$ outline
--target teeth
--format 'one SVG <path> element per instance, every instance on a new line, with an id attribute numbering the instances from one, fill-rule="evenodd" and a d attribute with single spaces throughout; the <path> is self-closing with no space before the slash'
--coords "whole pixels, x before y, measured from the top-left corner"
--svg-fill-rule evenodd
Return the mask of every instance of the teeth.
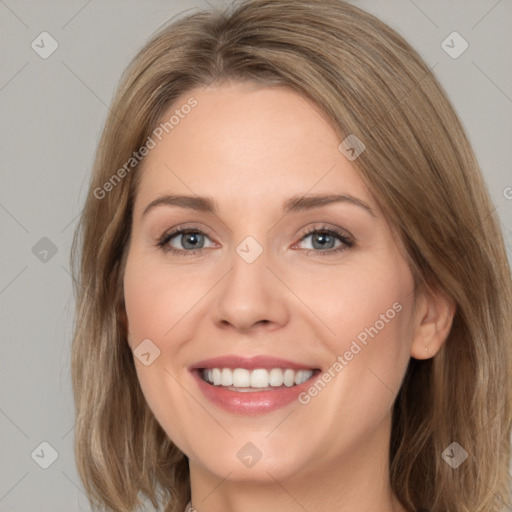
<path id="1" fill-rule="evenodd" d="M 231 369 L 229 368 L 213 368 L 211 369 L 204 369 L 201 373 L 203 380 L 213 385 L 238 388 L 259 388 L 278 387 L 284 386 L 289 387 L 300 384 L 310 379 L 313 374 L 313 370 L 300 370 L 273 368 L 269 371 L 265 369 L 259 369 L 249 370 L 242 368 Z"/>
<path id="2" fill-rule="evenodd" d="M 251 372 L 246 369 L 238 368 L 233 370 L 233 386 L 238 387 L 251 387 Z M 226 370 L 229 371 L 231 370 Z"/>
<path id="3" fill-rule="evenodd" d="M 269 383 L 269 374 L 267 370 L 263 369 L 256 369 L 252 371 L 251 378 L 251 387 L 256 388 L 263 388 L 268 387 Z"/>
<path id="4" fill-rule="evenodd" d="M 229 386 L 233 385 L 233 375 L 231 370 L 226 368 L 221 370 L 221 385 L 224 386 Z"/>
<path id="5" fill-rule="evenodd" d="M 269 376 L 269 382 L 270 386 L 279 386 L 283 385 L 284 381 L 284 377 L 282 369 L 274 368 L 270 371 Z"/>
<path id="6" fill-rule="evenodd" d="M 290 387 L 294 385 L 295 381 L 295 371 L 290 369 L 286 369 L 284 373 L 284 385 L 288 387 Z"/>
<path id="7" fill-rule="evenodd" d="M 211 383 L 212 381 L 214 385 L 221 385 L 221 370 L 217 368 L 213 368 L 215 369 L 212 369 Z"/>

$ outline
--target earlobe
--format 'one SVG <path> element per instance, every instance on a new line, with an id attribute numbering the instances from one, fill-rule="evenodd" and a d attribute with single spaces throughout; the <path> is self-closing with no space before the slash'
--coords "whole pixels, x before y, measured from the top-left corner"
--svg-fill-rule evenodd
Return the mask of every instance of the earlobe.
<path id="1" fill-rule="evenodd" d="M 430 290 L 419 297 L 414 320 L 414 333 L 411 348 L 411 357 L 418 359 L 428 359 L 436 355 L 448 337 L 451 329 L 456 308 L 455 303 L 445 295 L 440 292 Z"/>

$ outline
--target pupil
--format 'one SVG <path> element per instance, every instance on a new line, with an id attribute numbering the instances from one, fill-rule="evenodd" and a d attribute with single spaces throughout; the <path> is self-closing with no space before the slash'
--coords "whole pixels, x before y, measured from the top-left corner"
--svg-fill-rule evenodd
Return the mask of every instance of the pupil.
<path id="1" fill-rule="evenodd" d="M 196 241 L 194 242 L 193 240 L 192 242 L 192 246 L 188 248 L 193 248 L 191 249 L 197 248 L 197 245 L 194 245 L 194 243 L 197 242 L 197 237 L 199 237 L 202 235 L 195 233 L 188 233 L 190 234 L 186 234 L 184 245 L 184 247 L 186 247 L 187 249 L 187 244 L 188 244 L 191 238 Z"/>
<path id="2" fill-rule="evenodd" d="M 325 247 L 325 242 L 328 242 L 331 237 L 331 235 L 323 233 L 319 233 L 321 234 L 316 234 L 317 239 L 315 240 L 315 236 L 313 240 L 313 244 L 315 247 L 315 241 L 318 240 L 320 240 L 320 248 Z"/>

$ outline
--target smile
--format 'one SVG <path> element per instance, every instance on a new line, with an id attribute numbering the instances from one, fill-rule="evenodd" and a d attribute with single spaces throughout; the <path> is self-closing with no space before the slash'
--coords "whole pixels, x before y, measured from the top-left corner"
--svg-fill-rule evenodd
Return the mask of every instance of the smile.
<path id="1" fill-rule="evenodd" d="M 259 355 L 248 357 L 240 355 L 226 355 L 196 362 L 189 369 L 202 395 L 207 401 L 223 410 L 236 415 L 254 415 L 267 413 L 284 407 L 297 401 L 298 395 L 307 389 L 322 372 L 319 368 L 304 362 L 287 360 L 271 356 Z"/>
<path id="2" fill-rule="evenodd" d="M 251 370 L 244 368 L 208 368 L 200 370 L 200 375 L 203 380 L 208 383 L 215 386 L 221 386 L 231 390 L 240 392 L 271 391 L 275 388 L 287 387 L 291 387 L 302 384 L 312 377 L 314 373 L 314 369 L 304 370 L 286 369 L 276 368 L 268 369 L 260 368 Z"/>

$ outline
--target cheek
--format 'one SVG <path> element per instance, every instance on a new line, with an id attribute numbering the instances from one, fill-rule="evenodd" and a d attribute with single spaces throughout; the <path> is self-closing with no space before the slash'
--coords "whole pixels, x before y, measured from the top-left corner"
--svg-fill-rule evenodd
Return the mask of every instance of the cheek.
<path id="1" fill-rule="evenodd" d="M 333 336 L 323 334 L 323 340 L 331 355 L 331 360 L 326 362 L 325 387 L 319 385 L 319 391 L 309 388 L 301 403 L 309 402 L 313 413 L 327 418 L 334 422 L 342 420 L 349 422 L 352 434 L 363 442 L 375 427 L 388 417 L 400 387 L 410 356 L 410 349 L 412 302 L 412 277 L 406 265 L 392 260 L 361 267 L 343 275 L 338 287 L 329 286 L 331 303 L 330 308 L 321 310 L 325 316 L 321 318 L 335 331 Z"/>
<path id="2" fill-rule="evenodd" d="M 123 279 L 126 312 L 128 321 L 128 342 L 131 349 L 135 349 L 134 361 L 138 379 L 148 405 L 159 422 L 165 429 L 168 435 L 180 446 L 187 447 L 185 431 L 176 420 L 181 411 L 187 411 L 190 407 L 190 399 L 176 380 L 183 380 L 183 370 L 172 363 L 180 357 L 180 350 L 184 342 L 178 335 L 178 329 L 182 328 L 181 321 L 195 300 L 189 296 L 198 283 L 188 284 L 185 276 L 177 278 L 176 273 L 168 273 L 167 278 L 161 267 L 156 268 L 139 254 L 133 252 L 128 258 Z M 150 351 L 151 364 L 145 365 L 137 354 Z M 145 350 L 137 350 L 139 346 L 144 346 Z"/>
<path id="3" fill-rule="evenodd" d="M 174 327 L 184 318 L 193 304 L 197 302 L 204 293 L 201 282 L 188 271 L 172 272 L 147 262 L 136 256 L 128 258 L 124 278 L 124 291 L 126 311 L 128 322 L 128 339 L 132 349 L 144 339 L 149 338 L 162 348 L 162 343 L 166 340 L 165 346 L 167 350 L 172 348 L 169 344 Z"/>
<path id="4" fill-rule="evenodd" d="M 393 254 L 358 267 L 340 276 L 338 287 L 330 286 L 329 299 L 322 310 L 326 316 L 326 322 L 332 329 L 334 336 L 323 338 L 329 341 L 330 352 L 336 355 L 342 355 L 363 379 L 372 367 L 394 382 L 403 366 L 407 364 L 411 338 L 410 325 L 413 283 L 412 275 L 405 261 Z"/>

